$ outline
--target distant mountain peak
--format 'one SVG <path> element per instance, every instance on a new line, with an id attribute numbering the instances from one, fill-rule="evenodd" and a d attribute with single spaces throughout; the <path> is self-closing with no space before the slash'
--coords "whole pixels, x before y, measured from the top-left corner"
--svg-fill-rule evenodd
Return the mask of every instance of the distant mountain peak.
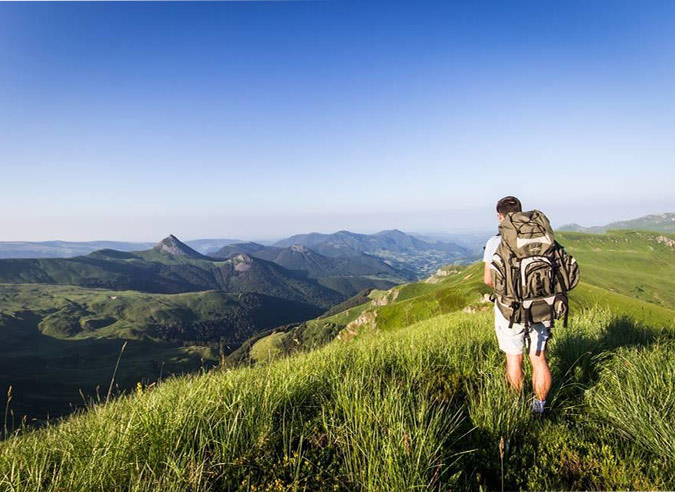
<path id="1" fill-rule="evenodd" d="M 229 259 L 234 257 L 239 254 L 251 254 L 265 249 L 266 247 L 258 243 L 252 242 L 241 242 L 239 243 L 234 243 L 226 245 L 217 251 L 211 253 L 209 256 L 220 259 Z"/>
<path id="2" fill-rule="evenodd" d="M 388 230 L 383 230 L 375 234 L 376 235 L 398 235 L 409 236 L 409 235 L 402 231 L 398 229 L 390 229 Z"/>
<path id="3" fill-rule="evenodd" d="M 171 233 L 170 235 L 158 243 L 153 249 L 156 251 L 178 257 L 182 257 L 196 259 L 206 259 L 206 257 L 188 246 Z"/>
<path id="4" fill-rule="evenodd" d="M 568 232 L 588 232 L 589 228 L 580 225 L 576 223 L 571 223 L 562 226 L 557 230 Z"/>

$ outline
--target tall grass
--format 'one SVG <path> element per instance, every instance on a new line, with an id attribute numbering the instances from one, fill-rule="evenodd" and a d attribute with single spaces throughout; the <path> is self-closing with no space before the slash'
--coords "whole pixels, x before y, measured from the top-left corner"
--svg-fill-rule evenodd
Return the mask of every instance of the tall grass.
<path id="1" fill-rule="evenodd" d="M 611 361 L 602 368 L 599 384 L 589 391 L 589 403 L 594 416 L 620 433 L 628 440 L 637 444 L 656 456 L 663 457 L 675 473 L 675 344 L 671 341 L 657 344 L 649 348 L 634 348 L 621 350 Z"/>
<path id="2" fill-rule="evenodd" d="M 394 332 L 368 334 L 350 343 L 335 343 L 318 350 L 250 368 L 220 371 L 166 380 L 157 386 L 93 407 L 58 424 L 35 431 L 22 431 L 0 444 L 0 489 L 14 491 L 78 491 L 353 490 L 384 491 L 500 488 L 503 477 L 507 488 L 654 488 L 675 486 L 664 454 L 673 452 L 667 419 L 673 417 L 658 405 L 672 402 L 671 397 L 653 397 L 672 382 L 672 371 L 653 389 L 645 389 L 646 383 L 653 383 L 659 369 L 674 362 L 673 354 L 655 341 L 666 336 L 617 319 L 608 312 L 593 310 L 576 315 L 569 330 L 557 330 L 551 349 L 551 367 L 558 381 L 549 418 L 542 422 L 532 420 L 528 405 L 529 388 L 520 399 L 510 390 L 503 376 L 503 356 L 497 348 L 489 313 L 441 315 Z M 629 387 L 623 387 L 624 376 L 613 379 L 609 376 L 624 364 L 612 353 L 622 346 L 620 353 L 640 347 L 642 362 L 634 364 Z M 643 442 L 630 438 L 631 422 L 644 426 L 661 414 L 662 426 Z M 596 457 L 597 466 L 576 459 L 584 453 Z M 628 403 L 641 396 L 638 412 Z M 626 395 L 612 396 L 620 386 Z M 612 345 L 615 331 L 621 340 Z"/>

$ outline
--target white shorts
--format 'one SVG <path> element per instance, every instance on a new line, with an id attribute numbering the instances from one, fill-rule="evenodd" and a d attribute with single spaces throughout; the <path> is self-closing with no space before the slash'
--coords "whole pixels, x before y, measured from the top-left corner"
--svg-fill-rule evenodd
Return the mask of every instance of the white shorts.
<path id="1" fill-rule="evenodd" d="M 509 320 L 504 317 L 501 312 L 495 304 L 495 329 L 498 342 L 500 349 L 507 354 L 518 355 L 523 353 L 524 343 L 524 325 L 518 323 L 514 323 L 512 328 L 509 328 Z M 536 323 L 531 325 L 529 334 L 530 338 L 530 354 L 535 354 L 540 353 L 546 349 L 546 344 L 549 337 L 549 328 L 542 323 Z"/>

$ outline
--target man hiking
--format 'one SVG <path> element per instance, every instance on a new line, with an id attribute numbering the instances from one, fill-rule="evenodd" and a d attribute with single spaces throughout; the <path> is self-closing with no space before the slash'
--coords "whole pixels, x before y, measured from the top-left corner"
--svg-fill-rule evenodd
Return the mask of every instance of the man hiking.
<path id="1" fill-rule="evenodd" d="M 511 302 L 510 320 L 503 314 L 497 297 L 494 310 L 496 335 L 500 349 L 506 354 L 506 373 L 509 384 L 519 393 L 522 391 L 523 381 L 522 365 L 524 348 L 529 344 L 529 357 L 532 364 L 532 382 L 534 393 L 531 410 L 538 415 L 543 415 L 546 403 L 546 399 L 551 387 L 552 379 L 546 358 L 546 344 L 550 334 L 549 330 L 553 323 L 553 319 L 548 322 L 532 322 L 532 313 L 520 314 L 524 311 L 518 302 Z M 492 237 L 487 241 L 484 251 L 484 283 L 495 288 L 495 296 L 499 295 L 499 289 L 504 288 L 501 292 L 506 297 L 507 285 L 518 284 L 521 280 L 519 263 L 515 274 L 501 273 L 500 264 L 508 271 L 507 261 L 494 257 L 502 243 L 503 222 L 507 216 L 511 218 L 522 212 L 521 202 L 516 197 L 508 196 L 499 200 L 496 207 L 497 215 L 500 225 L 500 234 Z M 510 245 L 504 244 L 503 249 L 512 261 L 515 257 Z M 502 308 L 508 311 L 509 303 L 502 302 Z M 553 313 L 554 301 L 550 301 L 550 311 Z M 549 239 L 553 242 L 551 230 Z M 532 239 L 525 239 L 522 241 L 535 241 Z M 504 285 L 494 286 L 496 282 Z M 551 319 L 557 316 L 552 314 Z M 537 280 L 541 282 L 541 277 Z"/>

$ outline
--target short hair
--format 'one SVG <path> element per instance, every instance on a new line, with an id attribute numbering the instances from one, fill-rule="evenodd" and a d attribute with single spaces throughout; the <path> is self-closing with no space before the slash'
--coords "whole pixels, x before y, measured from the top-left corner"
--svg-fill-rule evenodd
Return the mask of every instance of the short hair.
<path id="1" fill-rule="evenodd" d="M 522 207 L 521 203 L 519 199 L 513 196 L 506 196 L 498 201 L 496 207 L 497 212 L 505 215 L 510 212 L 522 212 Z"/>

